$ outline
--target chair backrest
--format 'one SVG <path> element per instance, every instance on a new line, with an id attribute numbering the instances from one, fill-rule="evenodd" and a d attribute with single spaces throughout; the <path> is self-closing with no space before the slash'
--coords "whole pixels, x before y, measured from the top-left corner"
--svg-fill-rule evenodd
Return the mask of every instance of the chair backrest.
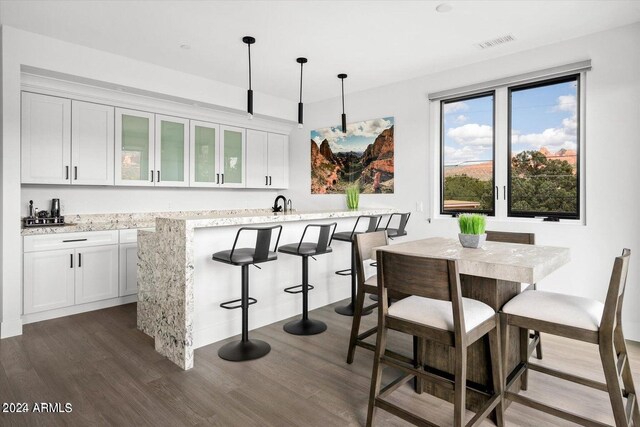
<path id="1" fill-rule="evenodd" d="M 490 231 L 486 230 L 487 237 L 487 241 L 498 242 L 511 243 L 528 244 L 535 245 L 535 233 L 508 232 L 496 231 Z"/>
<path id="2" fill-rule="evenodd" d="M 360 215 L 357 219 L 351 234 L 352 239 L 358 229 L 361 220 L 368 219 L 369 221 L 367 228 L 365 232 L 368 233 L 376 231 L 377 228 L 382 217 L 381 215 Z"/>
<path id="3" fill-rule="evenodd" d="M 381 250 L 377 252 L 379 296 L 382 302 L 384 316 L 387 311 L 386 297 L 388 292 L 397 292 L 407 295 L 411 295 L 452 302 L 454 329 L 455 334 L 465 333 L 460 280 L 456 259 L 452 260 L 406 255 Z"/>
<path id="4" fill-rule="evenodd" d="M 386 225 L 384 229 L 388 229 L 392 220 L 395 216 L 399 216 L 399 222 L 397 230 L 398 230 L 398 235 L 404 235 L 405 233 L 405 229 L 411 214 L 410 212 L 405 212 L 407 213 L 394 213 L 390 215 Z"/>
<path id="5" fill-rule="evenodd" d="M 238 230 L 230 255 L 230 259 L 233 259 L 233 255 L 239 238 L 242 233 L 246 231 L 256 231 L 256 242 L 254 248 L 255 250 L 253 258 L 256 263 L 267 261 L 269 254 L 273 231 L 277 229 L 278 232 L 274 247 L 273 252 L 277 251 L 282 228 L 281 224 L 276 226 L 266 227 L 243 227 Z"/>
<path id="6" fill-rule="evenodd" d="M 375 232 L 359 234 L 355 236 L 355 246 L 354 248 L 356 256 L 356 273 L 359 286 L 363 286 L 365 280 L 366 280 L 364 267 L 365 261 L 372 259 L 372 252 L 373 248 L 384 246 L 388 245 L 388 239 L 386 231 L 377 231 Z"/>
<path id="7" fill-rule="evenodd" d="M 318 237 L 316 248 L 316 252 L 319 254 L 326 252 L 329 247 L 330 247 L 337 224 L 336 222 L 326 224 L 308 224 L 305 228 L 301 237 L 297 250 L 299 251 L 301 246 L 304 241 L 305 236 L 309 228 L 319 228 Z"/>
<path id="8" fill-rule="evenodd" d="M 630 254 L 630 250 L 625 248 L 621 256 L 615 258 L 611 276 L 603 314 L 601 321 L 600 330 L 601 333 L 611 333 L 612 335 L 617 322 L 621 322 L 621 315 L 629 264 Z"/>

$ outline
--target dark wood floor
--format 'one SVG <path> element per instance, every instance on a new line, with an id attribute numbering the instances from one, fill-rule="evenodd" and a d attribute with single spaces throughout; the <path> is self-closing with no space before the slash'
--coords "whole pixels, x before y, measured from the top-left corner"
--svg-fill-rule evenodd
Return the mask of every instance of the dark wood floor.
<path id="1" fill-rule="evenodd" d="M 291 336 L 282 331 L 282 322 L 252 331 L 252 336 L 271 342 L 272 352 L 261 360 L 241 363 L 226 362 L 217 357 L 218 343 L 196 350 L 194 369 L 184 372 L 153 351 L 153 340 L 135 329 L 135 303 L 123 306 L 27 325 L 22 336 L 0 341 L 0 402 L 27 402 L 32 409 L 34 402 L 72 403 L 72 413 L 0 414 L 0 426 L 63 425 L 189 426 L 206 425 L 233 426 L 337 426 L 364 424 L 373 353 L 358 348 L 353 366 L 345 363 L 346 348 L 351 319 L 335 314 L 331 305 L 312 312 L 312 317 L 325 321 L 329 327 L 324 334 L 308 337 Z M 613 424 L 613 419 L 606 394 L 531 372 L 528 395 Z M 549 336 L 543 336 L 545 356 L 543 363 L 602 380 L 597 348 Z M 408 384 L 395 393 L 397 401 L 437 423 L 450 425 L 452 421 L 452 405 L 426 395 L 415 395 Z M 513 403 L 506 413 L 507 425 L 520 426 L 572 425 Z M 629 343 L 632 368 L 637 385 L 640 377 L 640 344 Z M 401 426 L 406 424 L 379 410 L 377 425 Z M 410 351 L 410 339 L 393 336 L 389 345 Z M 368 326 L 375 320 L 372 314 L 364 321 Z"/>

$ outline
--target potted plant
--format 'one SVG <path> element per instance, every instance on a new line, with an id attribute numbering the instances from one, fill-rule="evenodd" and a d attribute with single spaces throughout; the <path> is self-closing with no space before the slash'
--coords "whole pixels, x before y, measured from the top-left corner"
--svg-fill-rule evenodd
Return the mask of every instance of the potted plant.
<path id="1" fill-rule="evenodd" d="M 346 191 L 346 197 L 347 205 L 348 209 L 352 209 L 353 210 L 358 209 L 360 189 L 358 184 L 353 184 L 346 188 L 345 193 Z"/>
<path id="2" fill-rule="evenodd" d="M 485 228 L 486 224 L 486 219 L 485 215 L 477 214 L 462 214 L 458 218 L 459 229 L 460 227 L 459 240 L 463 247 L 470 248 L 479 248 L 485 242 L 486 238 Z"/>

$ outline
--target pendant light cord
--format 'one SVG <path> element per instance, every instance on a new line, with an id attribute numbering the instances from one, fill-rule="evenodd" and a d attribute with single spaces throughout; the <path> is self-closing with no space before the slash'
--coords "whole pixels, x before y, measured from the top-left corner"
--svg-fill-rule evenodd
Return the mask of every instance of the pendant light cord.
<path id="1" fill-rule="evenodd" d="M 302 103 L 303 83 L 303 63 L 301 63 L 301 67 L 300 82 L 300 101 L 298 102 Z"/>
<path id="2" fill-rule="evenodd" d="M 342 77 L 341 81 L 342 85 L 342 103 L 343 115 L 345 111 L 344 96 L 344 80 Z"/>
<path id="3" fill-rule="evenodd" d="M 252 88 L 251 81 L 251 59 L 250 48 L 251 44 L 247 44 L 248 48 L 248 59 L 249 77 L 249 90 L 253 89 Z"/>

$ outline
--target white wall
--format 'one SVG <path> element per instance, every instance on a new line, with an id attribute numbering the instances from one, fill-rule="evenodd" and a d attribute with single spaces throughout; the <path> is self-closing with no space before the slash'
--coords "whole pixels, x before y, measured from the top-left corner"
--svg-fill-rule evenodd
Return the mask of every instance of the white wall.
<path id="1" fill-rule="evenodd" d="M 640 158 L 640 51 L 637 47 L 640 40 L 640 24 L 624 27 L 424 77 L 346 96 L 348 122 L 391 116 L 395 116 L 395 195 L 362 195 L 361 206 L 391 206 L 414 213 L 408 228 L 410 239 L 432 236 L 455 236 L 457 232 L 456 220 L 444 219 L 426 220 L 431 216 L 430 187 L 439 183 L 433 182 L 429 144 L 432 134 L 427 93 L 458 87 L 591 58 L 593 67 L 586 78 L 586 226 L 535 222 L 506 222 L 489 224 L 495 230 L 535 232 L 538 244 L 571 247 L 572 261 L 539 284 L 541 289 L 568 293 L 604 300 L 614 258 L 626 246 L 633 250 L 623 319 L 627 338 L 640 340 L 640 225 L 638 218 L 640 207 L 640 169 L 638 165 Z M 345 206 L 344 195 L 310 195 L 309 130 L 339 123 L 340 106 L 338 98 L 305 106 L 305 129 L 292 131 L 291 140 L 290 176 L 295 177 L 288 193 L 298 208 L 327 208 Z M 425 202 L 425 213 L 415 212 L 417 201 Z"/>
<path id="2" fill-rule="evenodd" d="M 2 148 L 1 166 L 2 202 L 1 208 L 2 250 L 0 338 L 21 334 L 21 273 L 22 267 L 21 244 L 19 221 L 25 209 L 21 200 L 34 199 L 35 204 L 45 207 L 53 196 L 63 199 L 67 213 L 151 211 L 191 209 L 211 209 L 233 207 L 269 207 L 275 193 L 271 191 L 236 192 L 215 190 L 134 189 L 106 188 L 26 187 L 21 193 L 20 178 L 20 104 L 21 68 L 46 70 L 54 74 L 74 76 L 80 81 L 95 81 L 108 83 L 109 87 L 135 88 L 138 93 L 151 94 L 170 100 L 181 99 L 219 108 L 227 113 L 234 112 L 240 117 L 245 117 L 246 89 L 221 83 L 108 53 L 68 43 L 9 27 L 1 27 L 2 58 L 2 128 L 1 132 Z M 264 118 L 282 122 L 296 117 L 296 103 L 256 92 L 254 109 Z"/>

